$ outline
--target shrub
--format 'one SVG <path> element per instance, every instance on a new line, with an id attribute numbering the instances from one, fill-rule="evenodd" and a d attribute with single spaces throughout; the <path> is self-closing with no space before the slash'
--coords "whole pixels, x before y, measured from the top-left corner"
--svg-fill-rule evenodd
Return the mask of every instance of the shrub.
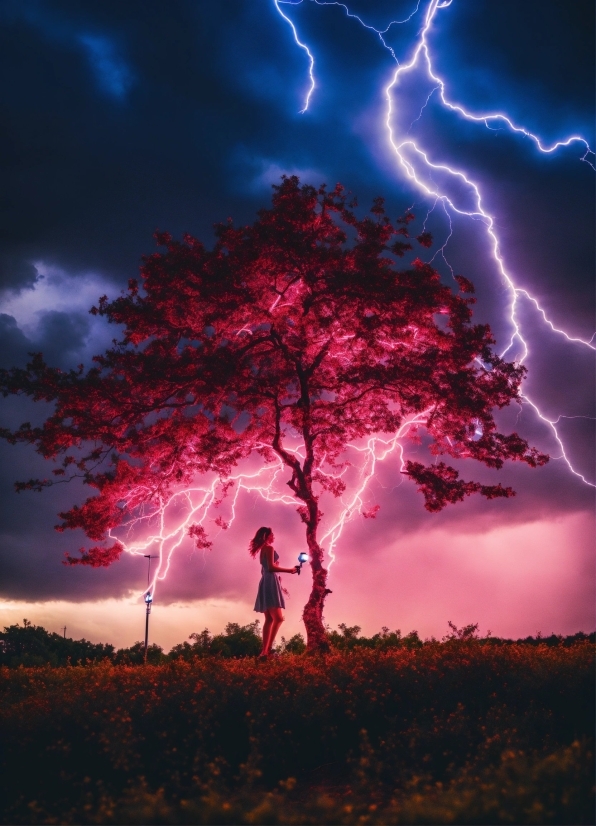
<path id="1" fill-rule="evenodd" d="M 4 746 L 0 785 L 4 823 L 588 823 L 592 812 L 594 703 L 593 645 L 586 640 L 567 645 L 495 645 L 457 638 L 410 648 L 357 648 L 316 657 L 287 654 L 262 664 L 251 658 L 196 657 L 147 666 L 114 665 L 106 661 L 86 667 L 0 669 L 0 738 Z"/>
<path id="2" fill-rule="evenodd" d="M 55 666 L 98 661 L 112 657 L 114 653 L 114 646 L 107 644 L 94 644 L 84 639 L 74 640 L 46 630 L 42 627 L 33 625 L 26 618 L 21 626 L 17 624 L 5 627 L 0 636 L 0 665 L 6 665 L 10 667 L 27 666 L 40 666 L 48 664 Z"/>
<path id="3" fill-rule="evenodd" d="M 145 649 L 144 642 L 138 641 L 129 648 L 119 649 L 112 659 L 116 664 L 139 665 L 144 664 L 145 660 Z M 167 658 L 163 652 L 163 648 L 155 644 L 150 644 L 147 648 L 147 662 L 156 665 L 165 662 Z"/>
<path id="4" fill-rule="evenodd" d="M 196 657 L 221 656 L 225 658 L 255 656 L 261 651 L 262 643 L 259 628 L 259 619 L 254 622 L 244 626 L 234 623 L 228 623 L 223 634 L 212 636 L 207 629 L 200 633 L 192 633 L 188 638 L 194 641 L 192 645 L 186 642 L 173 647 L 168 656 L 171 660 L 181 658 L 188 661 Z"/>
<path id="5" fill-rule="evenodd" d="M 303 654 L 306 650 L 306 643 L 303 636 L 299 633 L 292 636 L 287 642 L 283 636 L 281 638 L 280 651 L 281 653 L 296 654 Z"/>
<path id="6" fill-rule="evenodd" d="M 348 627 L 343 623 L 338 626 L 342 634 L 335 631 L 328 631 L 328 639 L 332 647 L 341 651 L 349 651 L 360 648 L 383 650 L 403 648 L 410 650 L 422 647 L 423 643 L 415 629 L 403 638 L 400 629 L 391 633 L 387 627 L 383 627 L 381 631 L 370 638 L 360 637 L 361 628 L 357 626 Z"/>

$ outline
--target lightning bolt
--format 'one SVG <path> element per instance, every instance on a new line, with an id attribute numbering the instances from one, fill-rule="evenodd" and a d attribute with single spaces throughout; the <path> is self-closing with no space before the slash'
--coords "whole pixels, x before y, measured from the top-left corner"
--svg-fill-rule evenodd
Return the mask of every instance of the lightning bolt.
<path id="1" fill-rule="evenodd" d="M 328 571 L 336 560 L 335 547 L 341 536 L 346 524 L 359 514 L 369 517 L 375 515 L 377 508 L 373 508 L 371 512 L 367 513 L 362 509 L 366 506 L 363 498 L 371 480 L 375 475 L 377 463 L 382 461 L 397 450 L 400 458 L 400 473 L 404 468 L 405 464 L 403 446 L 399 440 L 405 436 L 412 426 L 426 424 L 427 410 L 405 421 L 394 435 L 389 439 L 384 439 L 379 436 L 375 436 L 368 439 L 365 445 L 349 444 L 348 448 L 365 457 L 360 465 L 359 480 L 356 488 L 351 494 L 347 502 L 342 499 L 342 508 L 336 520 L 322 533 L 321 544 L 327 543 L 327 554 L 329 558 Z"/>
<path id="2" fill-rule="evenodd" d="M 434 201 L 424 220 L 423 229 L 434 209 L 441 208 L 449 225 L 446 239 L 430 261 L 440 256 L 452 275 L 455 275 L 445 252 L 453 234 L 452 215 L 459 214 L 484 224 L 492 256 L 510 295 L 508 316 L 511 327 L 510 339 L 502 352 L 503 357 L 515 347 L 521 349 L 520 363 L 526 359 L 530 351 L 519 317 L 521 303 L 530 302 L 546 326 L 555 334 L 575 345 L 595 350 L 594 335 L 588 340 L 575 336 L 556 326 L 536 299 L 527 289 L 516 284 L 506 266 L 496 228 L 495 217 L 484 208 L 480 187 L 463 170 L 432 160 L 428 152 L 409 135 L 421 118 L 435 93 L 444 107 L 458 117 L 493 130 L 497 126 L 532 142 L 539 152 L 550 154 L 576 143 L 584 149 L 580 159 L 594 169 L 594 153 L 585 139 L 578 134 L 549 144 L 501 112 L 475 113 L 449 99 L 445 80 L 434 70 L 428 36 L 437 13 L 451 5 L 454 0 L 430 0 L 409 61 L 401 64 L 386 37 L 392 27 L 409 23 L 420 12 L 421 0 L 417 0 L 411 13 L 402 20 L 392 20 L 384 30 L 373 27 L 351 11 L 346 4 L 329 0 L 308 0 L 318 6 L 336 6 L 359 25 L 375 34 L 396 65 L 384 90 L 386 105 L 385 128 L 388 143 L 404 175 L 425 197 Z M 175 552 L 187 538 L 190 525 L 202 526 L 213 520 L 222 532 L 234 522 L 239 495 L 254 492 L 266 501 L 296 506 L 302 504 L 287 492 L 285 464 L 279 461 L 256 470 L 242 468 L 225 482 L 217 478 L 177 492 L 149 511 L 132 517 L 117 533 L 127 553 L 140 556 L 157 551 L 159 559 L 149 590 L 153 592 L 159 582 L 165 579 Z M 321 544 L 326 547 L 329 569 L 336 560 L 335 549 L 346 525 L 357 515 L 375 516 L 376 506 L 366 512 L 366 495 L 379 463 L 397 453 L 401 471 L 404 466 L 403 439 L 412 427 L 425 426 L 425 412 L 403 422 L 398 432 L 389 438 L 374 436 L 363 443 L 349 445 L 347 455 L 353 457 L 340 472 L 323 470 L 325 457 L 320 461 L 319 472 L 337 479 L 347 475 L 348 466 L 355 469 L 356 480 L 350 493 L 340 499 L 338 513 L 322 528 Z M 421 104 L 419 113 L 402 135 L 394 125 L 395 115 L 394 98 L 404 77 L 416 71 L 424 71 L 433 87 Z M 296 26 L 283 8 L 301 5 L 305 0 L 272 0 L 275 9 L 290 28 L 297 47 L 304 52 L 308 60 L 308 86 L 300 113 L 307 114 L 317 87 L 315 77 L 315 58 L 307 44 L 300 39 Z M 565 416 L 552 419 L 545 415 L 533 400 L 523 393 L 522 402 L 549 428 L 561 451 L 560 457 L 572 473 L 587 485 L 595 486 L 572 466 L 557 426 L 562 418 L 590 418 Z M 467 207 L 433 181 L 433 172 L 449 181 L 462 184 L 472 205 Z M 233 490 L 227 520 L 214 516 L 229 491 Z M 300 444 L 290 449 L 300 457 Z M 144 532 L 145 539 L 128 540 Z M 238 333 L 251 334 L 247 327 Z"/>
<path id="3" fill-rule="evenodd" d="M 308 71 L 310 80 L 310 85 L 305 98 L 303 108 L 300 113 L 305 113 L 308 109 L 311 97 L 316 87 L 314 75 L 314 67 L 315 63 L 314 58 L 307 45 L 300 40 L 295 26 L 291 19 L 284 13 L 280 7 L 280 3 L 287 4 L 285 0 L 273 0 L 275 6 L 278 12 L 281 16 L 291 27 L 296 44 L 307 54 L 309 62 L 309 67 Z"/>
<path id="4" fill-rule="evenodd" d="M 147 554 L 155 555 L 157 560 L 152 579 L 143 593 L 155 593 L 158 583 L 166 579 L 174 553 L 188 539 L 190 526 L 197 525 L 202 527 L 208 522 L 214 522 L 221 532 L 226 530 L 235 522 L 238 499 L 244 493 L 255 493 L 268 502 L 299 506 L 303 503 L 286 491 L 287 468 L 280 458 L 273 463 L 254 470 L 243 468 L 223 481 L 215 475 L 210 481 L 181 489 L 171 494 L 167 499 L 140 513 L 133 510 L 129 519 L 116 530 L 110 532 L 110 539 L 121 542 L 126 553 L 143 558 Z M 403 447 L 399 441 L 412 426 L 425 425 L 427 410 L 405 421 L 391 438 L 372 437 L 364 444 L 348 444 L 347 449 L 355 454 L 355 462 L 348 461 L 340 472 L 324 471 L 326 457 L 322 456 L 318 470 L 325 475 L 339 480 L 345 474 L 348 466 L 358 466 L 358 481 L 356 487 L 347 500 L 341 499 L 339 514 L 323 534 L 321 542 L 328 542 L 329 569 L 335 560 L 334 548 L 342 533 L 344 526 L 364 509 L 364 494 L 375 473 L 377 463 L 396 450 L 400 453 L 402 471 L 404 466 Z M 228 495 L 233 490 L 226 519 L 215 515 Z M 303 459 L 302 445 L 286 446 L 286 450 Z M 128 499 L 138 502 L 138 491 L 130 491 Z M 140 534 L 144 534 L 143 538 L 130 539 Z M 126 508 L 126 498 L 121 504 Z M 371 516 L 377 511 L 373 507 Z"/>
<path id="5" fill-rule="evenodd" d="M 431 0 L 426 10 L 423 23 L 410 60 L 402 65 L 384 37 L 391 27 L 411 20 L 418 11 L 420 3 L 404 21 L 392 20 L 385 29 L 378 29 L 366 23 L 345 4 L 328 0 L 309 0 L 319 6 L 328 5 L 338 6 L 351 18 L 356 20 L 363 27 L 376 33 L 396 64 L 396 68 L 384 90 L 386 105 L 385 125 L 388 142 L 405 176 L 426 196 L 434 199 L 434 204 L 429 213 L 441 202 L 449 223 L 449 232 L 446 240 L 433 258 L 439 253 L 453 275 L 453 270 L 446 257 L 445 250 L 453 232 L 450 211 L 484 223 L 493 258 L 510 295 L 509 319 L 511 326 L 511 336 L 501 355 L 505 356 L 517 343 L 522 349 L 518 362 L 523 363 L 529 355 L 530 347 L 523 333 L 519 312 L 521 302 L 525 300 L 532 303 L 547 327 L 570 342 L 596 351 L 594 340 L 596 333 L 588 340 L 570 334 L 554 324 L 536 298 L 526 289 L 517 285 L 507 269 L 501 250 L 494 217 L 484 208 L 480 188 L 463 170 L 431 160 L 429 153 L 408 136 L 414 124 L 420 120 L 433 94 L 437 92 L 443 106 L 460 117 L 491 129 L 491 124 L 496 124 L 533 142 L 538 151 L 548 155 L 576 143 L 584 148 L 580 159 L 594 169 L 595 154 L 582 136 L 575 134 L 547 145 L 542 139 L 501 112 L 475 113 L 448 98 L 445 80 L 434 70 L 428 39 L 428 35 L 438 11 L 449 7 L 454 0 Z M 402 137 L 394 127 L 395 112 L 393 98 L 404 76 L 417 70 L 426 70 L 426 77 L 433 85 L 416 118 Z M 596 486 L 573 467 L 556 426 L 559 420 L 550 419 L 542 413 L 538 405 L 524 393 L 521 398 L 551 430 L 562 454 L 555 458 L 563 460 L 574 475 L 592 487 Z M 472 208 L 465 208 L 443 189 L 433 182 L 431 171 L 442 173 L 446 179 L 463 184 L 472 201 Z M 279 1 L 289 5 L 300 5 L 304 0 L 274 0 L 279 12 Z M 311 76 L 314 75 L 314 60 L 311 66 Z M 309 98 L 302 112 L 308 109 Z"/>
<path id="6" fill-rule="evenodd" d="M 141 557 L 152 552 L 159 558 L 152 579 L 146 591 L 154 593 L 158 582 L 166 579 L 175 551 L 188 539 L 190 526 L 197 525 L 203 527 L 208 519 L 215 522 L 220 532 L 227 530 L 236 518 L 236 509 L 239 496 L 244 492 L 258 493 L 265 501 L 297 505 L 302 503 L 283 490 L 286 466 L 279 460 L 273 464 L 264 466 L 255 471 L 248 469 L 241 470 L 224 481 L 215 476 L 208 482 L 176 491 L 163 501 L 140 514 L 135 513 L 116 531 L 110 532 L 110 538 L 121 542 L 126 553 Z M 226 521 L 219 515 L 216 519 L 213 514 L 222 504 L 231 488 L 234 492 L 230 504 L 230 512 Z M 130 541 L 130 537 L 145 533 L 144 538 Z M 136 492 L 131 491 L 129 499 L 134 500 Z"/>

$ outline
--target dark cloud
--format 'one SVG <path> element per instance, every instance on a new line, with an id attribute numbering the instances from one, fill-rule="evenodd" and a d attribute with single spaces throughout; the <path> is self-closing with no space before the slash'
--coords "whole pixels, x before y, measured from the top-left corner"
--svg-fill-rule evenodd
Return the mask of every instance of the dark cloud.
<path id="1" fill-rule="evenodd" d="M 5 368 L 9 368 L 16 365 L 22 365 L 26 358 L 27 354 L 31 349 L 31 343 L 18 326 L 15 318 L 7 314 L 0 313 L 0 367 Z"/>
<path id="2" fill-rule="evenodd" d="M 37 280 L 38 276 L 37 272 L 33 264 L 21 257 L 17 251 L 10 254 L 0 254 L 0 295 L 4 290 L 17 291 L 32 288 Z"/>
<path id="3" fill-rule="evenodd" d="M 86 341 L 90 326 L 88 315 L 69 313 L 58 311 L 47 311 L 41 315 L 39 323 L 39 336 L 36 340 L 35 345 L 44 355 L 47 363 L 61 367 L 71 367 L 77 354 L 82 349 Z"/>
<path id="4" fill-rule="evenodd" d="M 24 366 L 30 353 L 41 352 L 46 362 L 50 365 L 66 369 L 75 365 L 77 357 L 85 346 L 90 327 L 88 316 L 80 313 L 69 313 L 53 310 L 40 313 L 35 338 L 29 339 L 18 326 L 15 318 L 6 314 L 0 314 L 0 367 Z"/>
<path id="5" fill-rule="evenodd" d="M 510 335 L 510 295 L 491 255 L 483 222 L 452 216 L 408 184 L 386 142 L 384 90 L 396 66 L 374 32 L 362 28 L 338 6 L 307 2 L 283 6 L 316 56 L 316 88 L 309 113 L 300 115 L 308 85 L 308 60 L 272 3 L 118 0 L 82 4 L 76 0 L 7 0 L 0 7 L 0 70 L 7 80 L 0 90 L 0 357 L 2 366 L 24 363 L 28 352 L 42 350 L 48 362 L 64 369 L 89 359 L 93 346 L 101 350 L 114 332 L 97 329 L 86 311 L 102 292 L 116 294 L 137 271 L 141 255 L 153 251 L 152 233 L 157 227 L 179 235 L 186 230 L 210 242 L 213 222 L 232 216 L 238 223 L 250 221 L 269 198 L 269 186 L 285 171 L 314 184 L 342 182 L 357 195 L 363 210 L 375 195 L 384 195 L 393 218 L 411 205 L 435 236 L 434 262 L 447 280 L 452 268 L 477 284 L 477 319 L 490 322 L 502 348 Z M 403 80 L 395 117 L 438 161 L 458 164 L 481 184 L 485 207 L 494 213 L 506 267 L 541 303 L 555 324 L 576 336 L 590 338 L 594 316 L 594 195 L 592 170 L 581 160 L 578 145 L 545 157 L 530 140 L 468 123 L 441 107 L 435 90 L 421 116 L 421 103 L 433 88 L 427 78 Z M 475 0 L 473 4 L 455 1 L 437 17 L 429 36 L 437 68 L 447 79 L 450 98 L 479 112 L 502 110 L 549 141 L 579 132 L 594 144 L 594 4 L 581 0 L 564 6 L 554 0 Z M 49 473 L 40 460 L 23 449 L 3 445 L 0 452 L 2 596 L 39 599 L 56 596 L 80 599 L 124 594 L 136 585 L 137 560 L 126 560 L 108 571 L 65 570 L 59 563 L 63 550 L 73 551 L 84 540 L 53 533 L 54 515 L 84 493 L 62 485 L 41 496 L 12 493 L 12 480 Z M 542 471 L 509 467 L 501 478 L 519 491 L 515 500 L 487 503 L 477 498 L 430 518 L 416 492 L 386 465 L 370 498 L 382 504 L 377 521 L 354 523 L 353 536 L 377 553 L 397 529 L 407 536 L 436 524 L 458 532 L 591 509 L 593 492 L 557 457 Z M 547 330 L 532 304 L 520 301 L 518 316 L 531 337 L 527 391 L 551 420 L 568 415 L 560 424 L 570 458 L 586 477 L 593 472 L 593 421 L 573 416 L 593 416 L 593 355 Z M 227 564 L 207 576 L 196 554 L 191 559 L 192 577 L 173 576 L 170 596 L 243 593 Z M 354 0 L 349 9 L 380 29 L 415 12 L 416 0 Z M 559 458 L 561 451 L 549 427 L 526 406 L 518 421 L 516 410 L 505 423 Z M 427 6 L 424 2 L 409 23 L 391 28 L 385 38 L 401 62 L 408 61 Z M 58 287 L 27 318 L 11 308 L 11 296 L 37 296 L 50 282 L 38 279 L 41 266 L 59 268 Z M 13 399 L 3 402 L 1 419 L 12 424 L 41 415 Z M 57 304 L 59 291 L 86 299 Z M 478 469 L 462 466 L 462 476 L 475 477 Z M 299 527 L 288 531 L 288 541 L 298 541 Z M 509 355 L 522 354 L 518 341 Z"/>

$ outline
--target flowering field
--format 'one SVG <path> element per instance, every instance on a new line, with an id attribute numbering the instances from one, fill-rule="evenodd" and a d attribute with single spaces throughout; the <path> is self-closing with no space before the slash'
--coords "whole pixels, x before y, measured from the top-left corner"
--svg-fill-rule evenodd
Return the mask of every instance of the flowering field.
<path id="1" fill-rule="evenodd" d="M 427 823 L 593 823 L 594 644 L 586 640 L 567 645 L 487 645 L 475 640 L 451 640 L 410 649 L 337 651 L 321 657 L 287 654 L 262 664 L 252 659 L 195 658 L 145 666 L 102 664 L 72 667 L 0 669 L 0 741 L 3 745 L 0 790 L 3 823 Z"/>

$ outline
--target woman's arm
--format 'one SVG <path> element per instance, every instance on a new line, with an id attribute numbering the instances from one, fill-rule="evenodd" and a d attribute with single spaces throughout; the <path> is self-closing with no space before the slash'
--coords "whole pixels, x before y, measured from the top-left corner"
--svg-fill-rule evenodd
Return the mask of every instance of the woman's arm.
<path id="1" fill-rule="evenodd" d="M 296 567 L 292 568 L 284 568 L 279 566 L 275 564 L 274 559 L 274 550 L 272 546 L 266 545 L 264 548 L 266 562 L 267 564 L 267 570 L 270 572 L 288 573 L 292 574 L 296 573 Z"/>

